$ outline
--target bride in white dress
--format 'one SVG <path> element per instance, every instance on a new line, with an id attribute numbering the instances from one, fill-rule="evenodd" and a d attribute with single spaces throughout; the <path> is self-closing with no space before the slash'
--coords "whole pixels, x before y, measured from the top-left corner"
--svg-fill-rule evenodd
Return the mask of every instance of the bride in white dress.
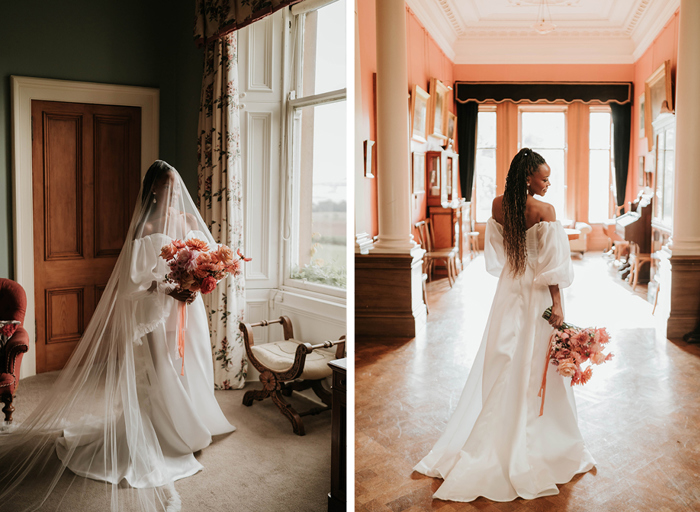
<path id="1" fill-rule="evenodd" d="M 65 508 L 79 509 L 85 485 L 70 485 L 75 475 L 111 483 L 111 491 L 90 494 L 90 509 L 111 510 L 177 511 L 181 504 L 172 482 L 202 470 L 193 453 L 211 444 L 212 436 L 235 431 L 222 412 L 214 396 L 213 364 L 206 311 L 200 295 L 178 290 L 163 280 L 169 269 L 160 254 L 162 247 L 174 240 L 197 238 L 212 248 L 217 247 L 176 170 L 163 161 L 156 161 L 146 173 L 125 243 L 103 295 L 79 344 L 42 404 L 12 432 L 0 435 L 0 510 L 58 509 L 62 500 Z M 177 340 L 181 304 L 186 304 L 184 357 L 179 356 Z"/>
<path id="2" fill-rule="evenodd" d="M 570 380 L 557 375 L 554 365 L 548 365 L 547 389 L 543 415 L 539 416 L 541 401 L 538 397 L 551 331 L 563 322 L 563 304 L 560 289 L 570 285 L 573 277 L 568 238 L 551 205 L 535 199 L 534 194 L 544 196 L 549 185 L 550 168 L 540 154 L 524 147 L 513 159 L 508 173 L 504 195 L 494 199 L 492 216 L 487 223 L 484 248 L 487 272 L 500 278 L 483 338 L 457 407 L 444 432 L 431 451 L 415 466 L 414 471 L 445 480 L 433 496 L 442 500 L 471 501 L 481 496 L 496 501 L 510 501 L 519 497 L 527 499 L 558 494 L 557 484 L 567 483 L 575 474 L 589 471 L 596 464 L 585 445 L 578 426 L 576 408 Z M 550 305 L 553 313 L 548 323 L 541 315 Z"/>

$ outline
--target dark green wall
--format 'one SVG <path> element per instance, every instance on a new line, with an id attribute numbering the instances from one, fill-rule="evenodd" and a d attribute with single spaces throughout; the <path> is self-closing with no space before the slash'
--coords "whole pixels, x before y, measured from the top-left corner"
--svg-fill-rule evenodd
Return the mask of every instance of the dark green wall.
<path id="1" fill-rule="evenodd" d="M 101 0 L 97 2 L 93 0 L 40 0 L 28 2 L 0 2 L 0 120 L 0 277 L 14 277 L 12 223 L 11 75 L 152 87 L 160 89 L 160 157 L 179 169 L 192 195 L 196 198 L 196 141 L 199 97 L 202 69 L 202 53 L 193 45 L 194 0 Z"/>

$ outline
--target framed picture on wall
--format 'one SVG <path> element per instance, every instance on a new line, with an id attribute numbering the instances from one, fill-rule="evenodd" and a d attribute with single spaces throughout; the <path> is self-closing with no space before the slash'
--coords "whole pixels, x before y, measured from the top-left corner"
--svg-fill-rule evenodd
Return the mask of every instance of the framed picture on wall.
<path id="1" fill-rule="evenodd" d="M 447 136 L 448 140 L 454 140 L 455 131 L 456 127 L 457 119 L 456 115 L 450 112 L 449 114 L 448 112 L 447 131 Z"/>
<path id="2" fill-rule="evenodd" d="M 428 110 L 430 95 L 418 85 L 414 85 L 411 97 L 411 138 L 419 142 L 427 142 L 427 124 Z"/>
<path id="3" fill-rule="evenodd" d="M 413 152 L 413 159 L 412 165 L 413 169 L 412 178 L 412 190 L 413 194 L 417 194 L 425 192 L 425 153 L 421 152 Z"/>
<path id="4" fill-rule="evenodd" d="M 441 139 L 447 139 L 447 98 L 449 91 L 447 87 L 438 79 L 432 78 L 430 82 L 430 92 L 431 98 L 430 107 L 428 115 L 429 120 L 428 125 L 428 134 Z"/>
<path id="5" fill-rule="evenodd" d="M 373 169 L 373 147 L 376 142 L 369 140 L 363 141 L 364 165 L 364 176 L 367 178 L 374 178 Z"/>
<path id="6" fill-rule="evenodd" d="M 651 135 L 653 133 L 652 124 L 661 113 L 673 113 L 673 90 L 670 64 L 670 60 L 667 60 L 652 73 L 645 83 L 645 134 L 651 134 L 647 137 L 648 145 L 648 151 L 651 151 L 653 146 L 653 138 Z"/>
<path id="7" fill-rule="evenodd" d="M 639 138 L 645 138 L 645 96 L 643 93 L 639 98 L 639 115 L 640 125 L 639 134 Z"/>

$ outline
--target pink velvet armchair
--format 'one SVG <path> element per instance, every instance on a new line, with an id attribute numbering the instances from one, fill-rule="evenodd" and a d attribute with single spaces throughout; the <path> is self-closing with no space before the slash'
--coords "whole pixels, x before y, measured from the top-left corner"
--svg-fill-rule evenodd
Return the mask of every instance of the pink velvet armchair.
<path id="1" fill-rule="evenodd" d="M 15 320 L 21 322 L 6 344 L 0 350 L 0 399 L 5 405 L 3 409 L 5 416 L 5 421 L 11 422 L 14 409 L 12 402 L 17 388 L 22 357 L 29 349 L 29 337 L 27 332 L 23 327 L 27 303 L 25 291 L 20 284 L 8 279 L 0 278 L 0 320 Z"/>

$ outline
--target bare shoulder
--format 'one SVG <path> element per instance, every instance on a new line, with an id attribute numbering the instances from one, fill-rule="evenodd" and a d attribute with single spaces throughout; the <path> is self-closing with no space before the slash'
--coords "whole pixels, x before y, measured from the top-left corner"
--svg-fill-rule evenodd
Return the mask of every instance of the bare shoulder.
<path id="1" fill-rule="evenodd" d="M 498 223 L 503 224 L 503 211 L 502 207 L 503 199 L 503 195 L 498 195 L 500 196 L 495 197 L 492 203 L 492 216 Z"/>
<path id="2" fill-rule="evenodd" d="M 147 236 L 153 233 L 154 227 L 152 222 L 146 222 L 144 225 L 143 229 L 142 236 Z"/>
<path id="3" fill-rule="evenodd" d="M 556 210 L 552 204 L 541 201 L 540 212 L 542 222 L 543 221 L 552 222 L 556 221 Z"/>
<path id="4" fill-rule="evenodd" d="M 188 229 L 193 230 L 197 229 L 198 225 L 197 219 L 195 215 L 191 213 L 186 213 L 186 220 L 188 228 Z"/>

